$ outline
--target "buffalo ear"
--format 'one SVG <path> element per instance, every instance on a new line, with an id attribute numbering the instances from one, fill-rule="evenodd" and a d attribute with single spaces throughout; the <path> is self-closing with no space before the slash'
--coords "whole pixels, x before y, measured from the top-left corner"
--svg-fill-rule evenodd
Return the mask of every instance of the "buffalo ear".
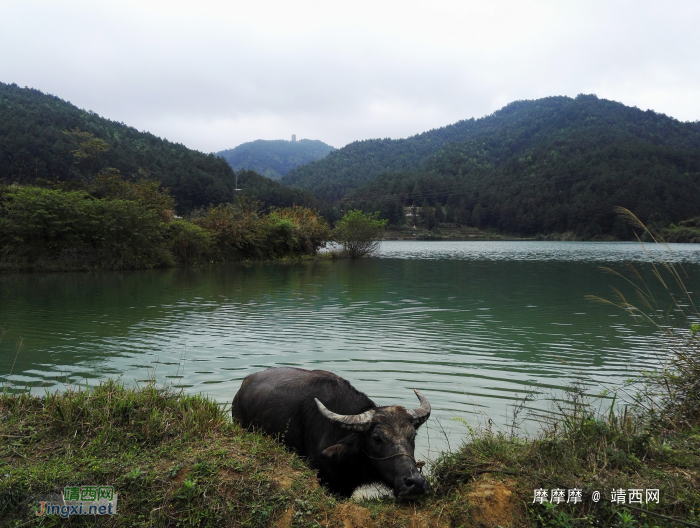
<path id="1" fill-rule="evenodd" d="M 321 455 L 324 457 L 331 458 L 335 457 L 342 458 L 345 456 L 354 454 L 360 450 L 360 446 L 356 435 L 352 434 L 342 439 L 335 444 L 330 446 L 322 451 Z"/>

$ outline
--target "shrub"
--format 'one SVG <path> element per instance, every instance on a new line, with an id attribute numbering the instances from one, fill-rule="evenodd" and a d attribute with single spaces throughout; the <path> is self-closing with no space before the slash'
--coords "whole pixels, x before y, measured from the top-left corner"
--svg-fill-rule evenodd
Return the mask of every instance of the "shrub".
<path id="1" fill-rule="evenodd" d="M 357 258 L 370 255 L 375 252 L 378 246 L 378 242 L 382 235 L 388 220 L 378 220 L 379 212 L 366 214 L 358 210 L 351 210 L 345 214 L 343 218 L 335 223 L 334 236 L 335 240 L 342 245 L 350 258 Z"/>
<path id="2" fill-rule="evenodd" d="M 265 233 L 257 211 L 258 207 L 257 203 L 242 199 L 235 204 L 222 204 L 207 208 L 202 216 L 192 220 L 195 224 L 211 232 L 214 238 L 216 252 L 220 260 L 228 260 L 264 258 L 264 253 L 261 249 L 261 244 L 264 239 Z"/>
<path id="3" fill-rule="evenodd" d="M 321 247 L 323 247 L 331 237 L 330 227 L 326 221 L 317 211 L 305 207 L 297 206 L 288 208 L 276 209 L 269 214 L 270 218 L 276 221 L 286 220 L 293 226 L 293 234 L 294 240 L 291 254 L 296 255 L 315 255 Z"/>
<path id="4" fill-rule="evenodd" d="M 296 206 L 291 208 L 275 209 L 267 216 L 259 213 L 259 203 L 242 197 L 236 204 L 224 204 L 209 208 L 199 213 L 192 219 L 197 225 L 211 232 L 214 238 L 217 255 L 223 260 L 250 259 L 271 259 L 315 254 L 330 236 L 330 230 L 325 220 L 312 210 Z"/>
<path id="5" fill-rule="evenodd" d="M 216 258 L 214 254 L 214 237 L 212 233 L 193 223 L 182 220 L 177 220 L 167 224 L 167 232 L 166 236 L 168 247 L 175 261 L 180 264 L 197 264 L 210 262 Z"/>
<path id="6" fill-rule="evenodd" d="M 23 260 L 33 267 L 39 262 L 54 261 L 63 261 L 67 267 L 138 268 L 146 268 L 171 264 L 172 260 L 165 247 L 163 235 L 164 225 L 157 212 L 140 200 L 110 199 L 96 199 L 84 191 L 65 191 L 35 187 L 11 186 L 0 190 L 0 245 L 6 258 Z"/>

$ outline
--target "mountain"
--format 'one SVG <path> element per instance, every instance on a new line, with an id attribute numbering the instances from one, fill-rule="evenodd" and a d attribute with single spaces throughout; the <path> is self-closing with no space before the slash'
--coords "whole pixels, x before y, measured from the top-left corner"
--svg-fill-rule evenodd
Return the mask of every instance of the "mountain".
<path id="1" fill-rule="evenodd" d="M 318 140 L 302 139 L 298 141 L 274 140 L 260 140 L 244 143 L 232 149 L 224 150 L 214 154 L 223 157 L 234 170 L 243 169 L 253 170 L 274 180 L 279 180 L 294 168 L 323 158 L 336 149 Z"/>
<path id="2" fill-rule="evenodd" d="M 81 181 L 107 168 L 116 168 L 125 179 L 134 181 L 151 180 L 161 182 L 175 198 L 178 212 L 183 213 L 197 207 L 234 201 L 236 196 L 242 192 L 253 196 L 269 205 L 284 207 L 294 205 L 315 205 L 316 201 L 312 194 L 303 190 L 289 188 L 249 171 L 240 174 L 239 185 L 244 191 L 236 191 L 236 175 L 226 161 L 211 154 L 205 154 L 120 123 L 103 118 L 93 112 L 83 110 L 52 95 L 45 94 L 38 90 L 0 83 L 0 183 L 13 183 L 30 184 L 39 180 L 62 181 Z"/>
<path id="3" fill-rule="evenodd" d="M 378 211 L 396 225 L 405 222 L 405 207 L 419 207 L 416 219 L 429 227 L 451 224 L 491 228 L 525 236 L 569 231 L 582 238 L 630 236 L 629 229 L 616 217 L 613 208 L 620 205 L 634 211 L 644 221 L 665 224 L 700 215 L 700 123 L 685 123 L 651 111 L 644 111 L 586 94 L 574 98 L 552 97 L 531 101 L 517 101 L 484 118 L 467 120 L 401 140 L 374 140 L 355 142 L 330 154 L 325 159 L 294 169 L 281 182 L 307 189 L 328 200 L 344 199 L 352 206 Z"/>

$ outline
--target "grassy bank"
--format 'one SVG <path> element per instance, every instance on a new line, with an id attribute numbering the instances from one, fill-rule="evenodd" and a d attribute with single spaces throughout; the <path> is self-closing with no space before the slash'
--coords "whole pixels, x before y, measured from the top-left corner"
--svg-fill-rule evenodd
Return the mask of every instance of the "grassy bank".
<path id="1" fill-rule="evenodd" d="M 527 441 L 503 434 L 473 431 L 456 453 L 446 454 L 432 467 L 432 496 L 420 502 L 405 505 L 389 498 L 343 503 L 318 486 L 314 475 L 301 460 L 267 437 L 242 430 L 218 404 L 199 396 L 188 396 L 151 385 L 131 390 L 111 380 L 93 389 L 73 389 L 40 397 L 6 393 L 0 396 L 0 526 L 57 526 L 68 522 L 57 516 L 36 518 L 37 497 L 74 485 L 113 485 L 119 495 L 117 516 L 70 518 L 70 525 L 141 526 L 407 526 L 682 526 L 650 512 L 698 523 L 700 508 L 700 431 L 696 425 L 672 430 L 654 431 L 649 423 L 631 414 L 598 416 L 581 400 L 571 411 L 541 438 Z M 641 505 L 642 511 L 604 501 L 592 503 L 591 492 L 599 490 L 605 498 L 616 489 L 656 488 L 660 491 L 660 504 Z M 583 504 L 533 504 L 533 489 L 582 488 Z"/>
<path id="2" fill-rule="evenodd" d="M 61 494 L 65 486 L 113 485 L 118 495 L 118 515 L 98 517 L 80 516 L 70 518 L 71 525 L 140 526 L 339 526 L 404 525 L 417 515 L 427 519 L 439 516 L 448 523 L 453 515 L 467 515 L 466 505 L 437 497 L 416 506 L 377 500 L 364 506 L 349 502 L 341 503 L 319 486 L 314 475 L 298 457 L 285 451 L 277 442 L 262 435 L 243 431 L 219 405 L 202 397 L 185 395 L 152 385 L 129 389 L 113 381 L 108 381 L 93 389 L 73 389 L 40 397 L 5 393 L 0 399 L 0 526 L 56 526 L 69 522 L 57 516 L 36 517 L 39 497 L 52 493 Z"/>
<path id="3" fill-rule="evenodd" d="M 32 497 L 49 493 L 61 493 L 64 486 L 93 484 L 114 485 L 119 497 L 117 516 L 98 519 L 107 526 L 267 526 L 290 507 L 311 504 L 316 508 L 325 504 L 324 494 L 315 484 L 314 475 L 295 457 L 287 453 L 272 439 L 242 431 L 214 402 L 198 396 L 187 396 L 151 385 L 138 389 L 127 389 L 115 382 L 109 381 L 92 390 L 71 390 L 42 397 L 4 394 L 0 399 L 0 476 L 0 525 L 11 526 L 33 520 L 34 524 L 49 526 L 63 522 L 59 517 L 32 520 Z M 74 525 L 91 525 L 95 518 L 77 517 L 70 520 Z"/>
<path id="4" fill-rule="evenodd" d="M 640 527 L 700 525 L 700 427 L 696 426 L 670 430 L 658 425 L 651 425 L 644 417 L 611 411 L 600 414 L 593 406 L 583 402 L 580 394 L 572 393 L 570 403 L 575 403 L 565 411 L 565 415 L 552 420 L 546 430 L 535 439 L 524 440 L 505 433 L 474 432 L 456 453 L 445 455 L 436 468 L 434 479 L 440 489 L 453 489 L 483 474 L 490 474 L 501 480 L 510 481 L 514 492 L 518 497 L 520 513 L 526 526 L 563 527 L 605 526 L 610 527 Z M 581 489 L 582 500 L 580 504 L 567 503 L 570 489 Z M 554 489 L 564 490 L 564 498 L 561 504 L 553 504 L 550 500 Z M 533 503 L 537 489 L 547 489 L 547 499 L 543 504 Z M 630 504 L 629 490 L 642 489 L 640 503 Z M 646 490 L 659 489 L 659 502 L 647 502 Z M 612 494 L 624 489 L 625 503 L 611 502 Z M 595 491 L 600 493 L 599 501 L 595 500 Z"/>

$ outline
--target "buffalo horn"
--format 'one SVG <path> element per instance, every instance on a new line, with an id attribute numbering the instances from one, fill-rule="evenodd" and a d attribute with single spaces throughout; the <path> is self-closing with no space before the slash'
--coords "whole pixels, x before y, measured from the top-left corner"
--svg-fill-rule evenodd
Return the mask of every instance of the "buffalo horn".
<path id="1" fill-rule="evenodd" d="M 374 414 L 374 410 L 370 410 L 360 414 L 354 415 L 343 415 L 337 414 L 327 409 L 319 400 L 315 398 L 315 401 L 321 414 L 334 424 L 343 429 L 355 432 L 362 432 L 368 429 Z"/>
<path id="2" fill-rule="evenodd" d="M 412 421 L 415 428 L 427 421 L 430 416 L 431 412 L 431 406 L 427 398 L 420 393 L 419 391 L 414 389 L 414 391 L 418 398 L 421 404 L 418 408 L 408 411 Z"/>

